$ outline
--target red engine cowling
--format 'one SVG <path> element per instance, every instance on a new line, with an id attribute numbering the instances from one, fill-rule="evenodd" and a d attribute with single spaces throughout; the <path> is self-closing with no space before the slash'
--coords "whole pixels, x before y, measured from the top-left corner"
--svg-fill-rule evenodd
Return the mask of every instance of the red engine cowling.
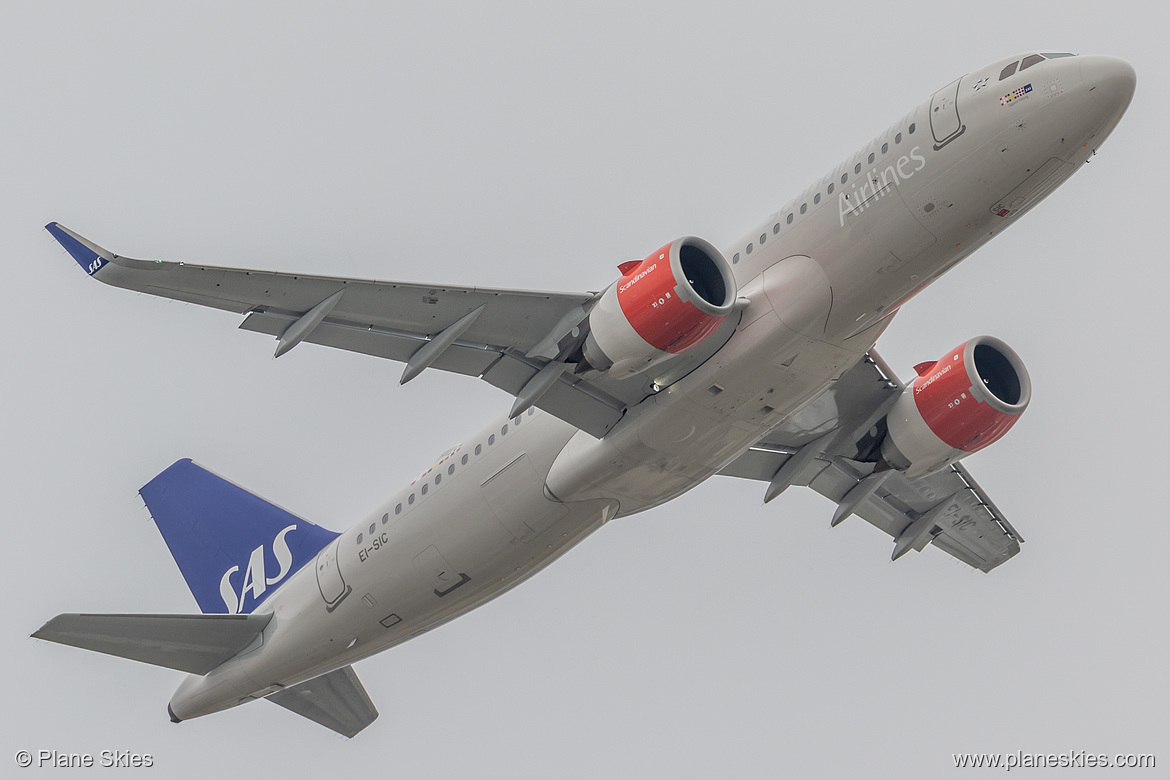
<path id="1" fill-rule="evenodd" d="M 935 471 L 987 446 L 1002 437 L 1017 421 L 1030 401 L 1030 379 L 1020 358 L 1003 341 L 982 335 L 961 344 L 940 360 L 916 367 L 919 375 L 896 401 L 887 418 L 888 433 L 881 447 L 882 458 L 892 467 L 914 477 Z"/>
<path id="2" fill-rule="evenodd" d="M 713 332 L 731 312 L 737 296 L 737 289 L 729 264 L 719 251 L 702 239 L 687 237 L 673 241 L 639 263 L 622 266 L 624 275 L 604 292 L 589 314 L 588 323 L 589 330 L 583 346 L 584 357 L 590 367 L 608 372 L 618 378 L 633 375 L 663 360 L 697 345 Z"/>

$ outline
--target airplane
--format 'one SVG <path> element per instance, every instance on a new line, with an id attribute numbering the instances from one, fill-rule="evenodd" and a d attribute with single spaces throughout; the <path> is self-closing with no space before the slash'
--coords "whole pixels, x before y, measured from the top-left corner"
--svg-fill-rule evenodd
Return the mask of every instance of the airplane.
<path id="1" fill-rule="evenodd" d="M 1118 58 L 1038 51 L 991 63 L 947 84 L 723 251 L 694 236 L 682 237 L 618 268 L 620 277 L 602 292 L 566 293 L 447 286 L 268 272 L 118 256 L 54 221 L 46 229 L 89 275 L 106 284 L 244 315 L 239 328 L 275 337 L 277 358 L 304 341 L 403 362 L 402 383 L 430 369 L 477 377 L 515 397 L 509 412 L 457 447 L 445 451 L 422 474 L 349 529 L 335 533 L 268 502 L 189 460 L 178 460 L 139 491 L 197 602 L 202 614 L 59 614 L 31 636 L 187 672 L 167 707 L 175 723 L 264 698 L 351 738 L 378 715 L 352 664 L 441 625 L 519 585 L 614 518 L 633 515 L 677 498 L 715 474 L 761 482 L 766 503 L 793 486 L 808 486 L 837 504 L 832 526 L 856 514 L 893 538 L 892 560 L 932 546 L 985 573 L 1018 554 L 1023 539 L 960 461 L 1003 437 L 1028 407 L 1031 384 L 1024 363 L 1010 347 L 990 335 L 970 338 L 900 381 L 873 346 L 904 303 L 1024 215 L 1091 158 L 1127 110 L 1137 84 L 1133 67 Z"/>

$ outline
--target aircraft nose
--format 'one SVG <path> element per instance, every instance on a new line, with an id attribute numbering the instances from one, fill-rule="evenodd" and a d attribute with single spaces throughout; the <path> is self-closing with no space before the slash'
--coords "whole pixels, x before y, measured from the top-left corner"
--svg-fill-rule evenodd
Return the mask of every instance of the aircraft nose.
<path id="1" fill-rule="evenodd" d="M 1083 81 L 1093 100 L 1109 113 L 1114 114 L 1119 118 L 1129 105 L 1136 87 L 1136 73 L 1129 63 L 1119 58 L 1106 56 L 1086 56 L 1081 58 L 1080 68 Z"/>

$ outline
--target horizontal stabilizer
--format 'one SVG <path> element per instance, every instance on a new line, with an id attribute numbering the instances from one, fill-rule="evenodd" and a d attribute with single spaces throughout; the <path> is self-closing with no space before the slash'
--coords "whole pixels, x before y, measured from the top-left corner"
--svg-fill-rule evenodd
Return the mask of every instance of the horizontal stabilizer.
<path id="1" fill-rule="evenodd" d="M 271 618 L 272 614 L 239 615 L 63 614 L 55 617 L 34 633 L 32 637 L 200 675 L 205 674 L 233 657 L 252 643 L 260 635 Z"/>
<path id="2" fill-rule="evenodd" d="M 271 701 L 349 738 L 353 737 L 378 717 L 377 710 L 350 665 L 332 672 L 280 691 L 267 697 Z"/>

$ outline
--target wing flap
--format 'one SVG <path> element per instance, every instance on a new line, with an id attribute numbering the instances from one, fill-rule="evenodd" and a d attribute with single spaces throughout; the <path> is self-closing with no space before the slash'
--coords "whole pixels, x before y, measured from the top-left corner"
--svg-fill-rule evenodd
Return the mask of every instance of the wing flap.
<path id="1" fill-rule="evenodd" d="M 224 295 L 211 295 L 192 290 L 177 289 L 156 285 L 147 285 L 141 291 L 145 293 L 174 300 L 223 310 L 238 314 L 246 312 L 251 308 L 251 304 L 246 300 Z"/>
<path id="2" fill-rule="evenodd" d="M 561 375 L 553 386 L 534 405 L 599 438 L 605 435 L 623 416 L 625 409 L 624 403 L 587 382 L 582 381 L 566 373 Z M 482 375 L 482 380 L 513 395 L 518 395 L 528 382 L 535 376 L 542 366 L 537 360 L 526 358 L 509 350 Z"/>
<path id="3" fill-rule="evenodd" d="M 465 375 L 476 376 L 512 395 L 517 395 L 544 365 L 537 359 L 527 358 L 515 351 L 501 346 L 479 345 L 456 341 L 437 358 L 432 367 Z M 625 403 L 587 382 L 567 374 L 562 375 L 554 387 L 541 397 L 536 406 L 597 437 L 603 436 L 623 416 Z M 305 341 L 404 362 L 427 341 L 423 336 L 379 328 L 364 328 L 327 319 L 315 328 Z M 241 323 L 240 328 L 279 337 L 296 319 L 293 315 L 253 312 Z"/>
<path id="4" fill-rule="evenodd" d="M 426 341 L 425 335 L 381 328 L 365 327 L 326 319 L 304 339 L 308 342 L 405 363 Z M 471 376 L 479 376 L 500 357 L 500 352 L 485 345 L 472 345 L 457 342 L 442 353 L 432 366 L 438 369 Z M 251 312 L 240 325 L 240 329 L 267 334 L 278 338 L 298 318 L 292 315 L 270 312 Z"/>
<path id="5" fill-rule="evenodd" d="M 351 666 L 342 668 L 275 693 L 267 697 L 270 701 L 347 737 L 352 738 L 376 719 L 379 714 Z"/>
<path id="6" fill-rule="evenodd" d="M 205 674 L 241 652 L 258 638 L 271 619 L 272 614 L 234 615 L 82 614 L 63 614 L 55 617 L 31 635 L 36 638 L 200 675 Z"/>

